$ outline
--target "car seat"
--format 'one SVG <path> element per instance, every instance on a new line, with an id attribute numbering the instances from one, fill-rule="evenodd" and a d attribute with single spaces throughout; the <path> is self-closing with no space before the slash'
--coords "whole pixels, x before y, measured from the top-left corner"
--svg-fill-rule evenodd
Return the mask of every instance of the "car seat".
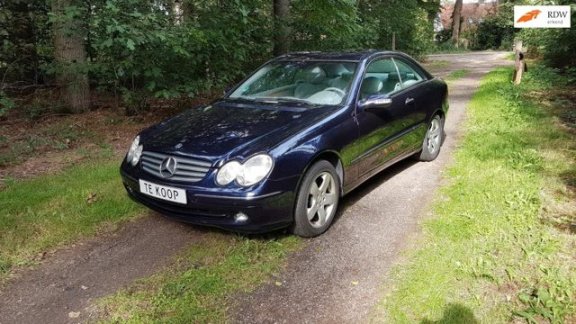
<path id="1" fill-rule="evenodd" d="M 294 89 L 294 97 L 301 98 L 306 98 L 313 94 L 322 90 L 327 87 L 326 80 L 326 72 L 320 66 L 315 66 L 305 69 L 299 76 L 300 79 Z"/>
<path id="2" fill-rule="evenodd" d="M 382 93 L 383 87 L 383 83 L 380 79 L 376 77 L 370 76 L 371 77 L 366 77 L 363 81 L 360 91 L 360 98 L 363 99 L 367 98 L 369 96 L 378 94 Z"/>

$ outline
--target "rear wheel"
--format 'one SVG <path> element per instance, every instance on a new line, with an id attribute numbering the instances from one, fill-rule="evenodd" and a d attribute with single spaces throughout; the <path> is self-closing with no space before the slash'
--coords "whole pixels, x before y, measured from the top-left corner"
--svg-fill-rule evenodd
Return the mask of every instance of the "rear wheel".
<path id="1" fill-rule="evenodd" d="M 304 237 L 313 237 L 321 234 L 326 231 L 331 224 L 337 211 L 340 195 L 340 182 L 335 169 L 328 161 L 319 161 L 312 166 L 308 171 L 299 189 L 295 210 L 294 222 L 292 230 L 294 234 Z"/>
<path id="2" fill-rule="evenodd" d="M 440 149 L 444 139 L 444 121 L 442 117 L 436 114 L 432 119 L 430 123 L 422 145 L 422 150 L 419 157 L 420 161 L 431 161 L 435 159 L 439 155 Z"/>

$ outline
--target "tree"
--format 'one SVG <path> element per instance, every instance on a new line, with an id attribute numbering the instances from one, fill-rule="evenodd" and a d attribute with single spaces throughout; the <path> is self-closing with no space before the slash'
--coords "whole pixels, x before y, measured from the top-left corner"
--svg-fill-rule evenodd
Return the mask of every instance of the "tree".
<path id="1" fill-rule="evenodd" d="M 291 4 L 291 33 L 292 37 L 291 50 L 308 51 L 316 50 L 325 51 L 336 51 L 349 49 L 362 48 L 363 34 L 372 34 L 363 29 L 368 26 L 360 24 L 359 11 L 355 3 L 349 0 L 317 0 L 313 1 L 305 0 L 293 0 Z"/>
<path id="2" fill-rule="evenodd" d="M 418 0 L 418 6 L 422 9 L 426 11 L 428 19 L 432 25 L 434 21 L 440 10 L 441 4 L 441 0 Z"/>
<path id="3" fill-rule="evenodd" d="M 84 67 L 86 63 L 86 50 L 84 41 L 86 29 L 82 26 L 81 13 L 82 7 L 78 4 L 76 0 L 53 0 L 52 5 L 54 58 L 57 64 L 56 73 L 56 81 L 61 90 L 63 100 L 73 112 L 82 112 L 88 110 L 90 102 L 90 96 L 89 81 L 86 73 Z"/>
<path id="4" fill-rule="evenodd" d="M 0 5 L 0 74 L 4 83 L 2 86 L 14 82 L 17 84 L 36 85 L 42 81 L 40 66 L 47 63 L 47 55 L 42 55 L 38 49 L 46 45 L 44 40 L 49 38 L 46 32 L 47 20 L 47 12 L 44 0 L 12 0 L 10 1 L 2 1 Z"/>
<path id="5" fill-rule="evenodd" d="M 454 7 L 454 9 L 452 15 L 452 41 L 455 45 L 457 48 L 458 46 L 460 34 L 461 16 L 462 7 L 463 5 L 462 0 L 456 0 Z"/>
<path id="6" fill-rule="evenodd" d="M 274 0 L 273 5 L 274 23 L 276 27 L 275 29 L 274 42 L 274 47 L 273 51 L 276 56 L 286 53 L 289 49 L 290 39 L 290 30 L 288 24 L 288 20 L 290 12 L 290 0 Z"/>
<path id="7" fill-rule="evenodd" d="M 438 11 L 439 6 L 439 2 L 435 1 L 411 0 L 363 0 L 358 7 L 361 29 L 357 37 L 361 43 L 361 48 L 368 48 L 391 49 L 392 39 L 395 37 L 396 49 L 418 57 L 431 48 L 434 36 L 433 31 L 433 23 L 430 19 L 430 11 Z M 421 5 L 425 2 L 426 6 Z"/>
<path id="8" fill-rule="evenodd" d="M 474 49 L 479 49 L 483 50 L 488 49 L 505 49 L 509 50 L 513 44 L 515 32 L 513 26 L 514 19 L 513 14 L 513 3 L 504 3 L 498 11 L 494 10 L 479 23 L 475 31 L 471 36 L 474 40 Z"/>

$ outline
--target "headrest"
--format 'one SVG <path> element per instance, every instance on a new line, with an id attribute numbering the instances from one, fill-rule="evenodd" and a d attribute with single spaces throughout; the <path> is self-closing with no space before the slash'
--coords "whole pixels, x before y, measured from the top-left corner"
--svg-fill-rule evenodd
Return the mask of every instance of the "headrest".
<path id="1" fill-rule="evenodd" d="M 341 76 L 343 73 L 347 73 L 349 72 L 347 68 L 341 63 L 329 63 L 324 65 L 321 67 L 325 70 L 327 77 L 332 78 Z"/>
<path id="2" fill-rule="evenodd" d="M 318 66 L 313 66 L 315 67 L 310 67 L 304 70 L 300 73 L 300 79 L 307 83 L 315 84 L 319 84 L 325 81 L 326 77 L 326 73 L 322 68 Z"/>
<path id="3" fill-rule="evenodd" d="M 383 82 L 379 79 L 376 77 L 368 77 L 364 79 L 364 80 L 361 87 L 361 93 L 369 95 L 378 93 L 382 90 L 383 86 Z"/>

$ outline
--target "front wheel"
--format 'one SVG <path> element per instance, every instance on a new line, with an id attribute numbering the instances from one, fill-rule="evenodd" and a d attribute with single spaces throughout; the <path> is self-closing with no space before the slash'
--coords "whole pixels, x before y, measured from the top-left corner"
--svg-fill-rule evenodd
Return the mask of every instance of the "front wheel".
<path id="1" fill-rule="evenodd" d="M 440 149 L 444 139 L 444 121 L 442 117 L 436 114 L 432 119 L 430 123 L 423 142 L 422 146 L 422 150 L 419 157 L 420 161 L 433 161 L 439 155 Z"/>
<path id="2" fill-rule="evenodd" d="M 340 195 L 340 181 L 335 169 L 328 161 L 319 161 L 312 166 L 307 172 L 298 192 L 293 225 L 292 232 L 297 235 L 303 237 L 312 237 L 317 236 L 326 231 L 331 224 L 337 211 Z"/>

